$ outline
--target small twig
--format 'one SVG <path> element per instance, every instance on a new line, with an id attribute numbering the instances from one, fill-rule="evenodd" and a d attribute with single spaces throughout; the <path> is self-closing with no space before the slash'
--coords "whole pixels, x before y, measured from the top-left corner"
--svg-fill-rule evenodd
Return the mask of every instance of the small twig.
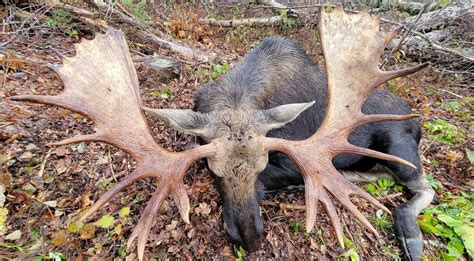
<path id="1" fill-rule="evenodd" d="M 231 27 L 247 25 L 249 26 L 258 25 L 273 25 L 281 22 L 283 17 L 279 16 L 272 16 L 274 17 L 262 18 L 248 18 L 244 19 L 226 20 L 219 20 L 211 18 L 202 18 L 198 20 L 199 23 L 204 24 L 221 26 L 226 27 Z"/>
<path id="2" fill-rule="evenodd" d="M 52 7 L 47 7 L 49 8 L 39 8 L 39 9 L 34 11 L 29 17 L 22 22 L 16 32 L 18 32 L 18 30 L 22 30 L 26 23 L 33 17 L 38 13 L 44 9 L 47 9 L 45 10 L 44 10 L 43 14 L 49 11 Z M 18 34 L 13 37 L 7 41 L 3 43 L 0 44 L 0 47 L 3 47 L 8 45 L 17 39 L 22 35 L 18 33 Z"/>
<path id="3" fill-rule="evenodd" d="M 390 200 L 394 198 L 396 198 L 404 194 L 400 192 L 401 193 L 396 193 L 380 196 L 375 198 L 378 200 L 383 200 L 385 199 Z M 391 203 L 393 203 L 392 200 Z"/>
<path id="4" fill-rule="evenodd" d="M 117 181 L 117 180 L 113 166 L 113 163 L 110 152 L 110 149 L 108 149 L 108 155 L 109 165 L 112 175 L 113 178 L 116 183 Z"/>
<path id="5" fill-rule="evenodd" d="M 464 97 L 451 91 L 443 89 L 439 89 L 442 91 L 452 95 L 460 99 L 463 99 Z"/>
<path id="6" fill-rule="evenodd" d="M 306 207 L 301 205 L 292 204 L 282 203 L 277 203 L 266 200 L 262 200 L 260 203 L 263 205 L 271 206 L 275 206 L 280 208 L 283 209 L 291 209 L 302 210 L 306 210 Z"/>
<path id="7" fill-rule="evenodd" d="M 47 161 L 51 155 L 51 153 L 53 149 L 54 148 L 50 148 L 47 153 L 41 164 L 40 169 L 37 176 L 42 177 L 44 172 Z"/>

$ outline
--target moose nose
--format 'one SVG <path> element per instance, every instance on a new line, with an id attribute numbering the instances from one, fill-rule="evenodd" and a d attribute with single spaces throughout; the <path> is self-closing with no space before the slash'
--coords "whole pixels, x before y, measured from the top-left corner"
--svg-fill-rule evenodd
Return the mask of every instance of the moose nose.
<path id="1" fill-rule="evenodd" d="M 257 251 L 259 249 L 263 236 L 263 225 L 260 219 L 258 223 L 252 224 L 241 224 L 233 223 L 228 221 L 224 221 L 224 228 L 229 238 L 232 243 L 238 246 L 242 246 L 246 251 L 251 252 Z"/>
<path id="2" fill-rule="evenodd" d="M 246 251 L 253 252 L 259 249 L 263 236 L 263 221 L 261 217 L 260 210 L 256 199 L 252 199 L 252 200 L 237 204 L 227 203 L 229 204 L 223 204 L 223 210 L 224 228 L 231 242 L 239 246 L 242 246 Z"/>

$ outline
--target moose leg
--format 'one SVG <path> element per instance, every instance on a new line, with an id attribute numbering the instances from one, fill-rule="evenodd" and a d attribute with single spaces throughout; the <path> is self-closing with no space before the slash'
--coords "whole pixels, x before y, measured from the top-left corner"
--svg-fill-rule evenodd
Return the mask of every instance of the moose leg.
<path id="1" fill-rule="evenodd" d="M 403 158 L 411 162 L 417 166 L 417 170 L 411 168 L 403 165 L 391 162 L 383 162 L 383 165 L 387 166 L 391 171 L 398 183 L 407 187 L 409 191 L 413 193 L 413 197 L 407 202 L 401 205 L 395 209 L 394 218 L 396 235 L 402 249 L 409 260 L 420 260 L 423 250 L 423 245 L 422 234 L 417 221 L 417 217 L 421 210 L 430 204 L 434 196 L 434 192 L 424 176 L 419 157 L 417 144 L 413 139 L 400 138 L 393 139 L 388 148 L 387 153 L 393 155 Z"/>

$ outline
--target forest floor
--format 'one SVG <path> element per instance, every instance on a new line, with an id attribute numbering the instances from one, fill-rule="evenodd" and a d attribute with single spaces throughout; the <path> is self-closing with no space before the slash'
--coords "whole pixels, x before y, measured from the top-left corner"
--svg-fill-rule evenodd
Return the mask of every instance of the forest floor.
<path id="1" fill-rule="evenodd" d="M 74 56 L 74 45 L 82 38 L 90 39 L 103 30 L 78 14 L 66 9 L 31 5 L 22 7 L 0 6 L 0 16 L 25 24 L 23 29 L 14 33 L 14 28 L 4 23 L 0 69 L 1 96 L 0 113 L 0 259 L 73 259 L 122 259 L 136 255 L 126 251 L 126 242 L 158 181 L 150 178 L 135 183 L 102 208 L 80 229 L 70 225 L 78 216 L 121 178 L 134 170 L 135 162 L 127 153 L 106 144 L 94 142 L 55 147 L 48 147 L 48 143 L 81 134 L 93 133 L 94 125 L 91 120 L 77 113 L 56 107 L 9 101 L 8 96 L 24 94 L 60 94 L 63 85 L 57 76 L 42 65 L 61 62 L 56 52 Z M 218 259 L 246 258 L 357 259 L 400 259 L 401 253 L 394 236 L 392 217 L 379 212 L 365 201 L 354 198 L 354 202 L 382 235 L 376 238 L 343 209 L 337 208 L 344 225 L 346 249 L 340 249 L 334 231 L 324 210 L 320 209 L 314 231 L 305 234 L 304 192 L 272 192 L 261 205 L 266 235 L 258 252 L 248 253 L 234 248 L 225 235 L 221 215 L 221 202 L 212 177 L 202 160 L 189 170 L 185 182 L 191 205 L 190 224 L 184 224 L 173 201 L 169 199 L 164 202 L 150 234 L 145 254 L 146 258 L 185 259 L 203 258 Z M 302 45 L 316 65 L 324 68 L 316 14 L 297 19 L 282 13 L 283 21 L 272 26 L 263 25 L 228 27 L 213 26 L 199 23 L 198 18 L 236 19 L 244 17 L 266 17 L 275 15 L 274 9 L 255 5 L 237 5 L 205 6 L 198 4 L 160 6 L 153 9 L 135 4 L 123 6 L 140 21 L 150 21 L 157 30 L 181 43 L 217 57 L 209 62 L 191 62 L 139 35 L 137 28 L 117 19 L 112 15 L 97 14 L 109 24 L 124 31 L 136 66 L 143 105 L 156 108 L 193 108 L 193 94 L 204 84 L 218 80 L 221 74 L 226 73 L 266 36 L 279 35 L 293 39 Z M 474 105 L 472 73 L 447 71 L 433 64 L 418 73 L 388 82 L 384 87 L 402 97 L 419 115 L 423 130 L 420 152 L 425 173 L 436 192 L 433 204 L 418 218 L 424 232 L 425 246 L 424 255 L 430 259 L 469 258 L 466 250 L 474 241 L 465 234 L 473 230 L 473 170 L 474 158 L 472 109 Z M 179 134 L 155 119 L 147 118 L 156 140 L 163 147 L 173 151 L 182 151 L 195 138 Z M 407 200 L 402 188 L 385 180 L 361 185 L 392 210 Z M 391 53 L 387 49 L 385 70 L 407 67 L 423 61 L 404 56 L 402 51 Z M 382 15 L 399 20 L 409 15 L 394 9 Z M 78 5 L 81 9 L 97 12 L 94 8 Z M 385 23 L 383 28 L 393 28 Z"/>

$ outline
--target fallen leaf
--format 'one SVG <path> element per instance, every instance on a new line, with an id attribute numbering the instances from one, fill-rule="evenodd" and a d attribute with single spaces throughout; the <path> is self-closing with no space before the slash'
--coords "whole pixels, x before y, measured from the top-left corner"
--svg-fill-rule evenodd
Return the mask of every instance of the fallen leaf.
<path id="1" fill-rule="evenodd" d="M 118 225 L 114 227 L 114 233 L 118 235 L 120 235 L 120 234 L 122 230 L 122 226 L 123 225 L 119 224 Z"/>
<path id="2" fill-rule="evenodd" d="M 72 222 L 68 225 L 67 230 L 72 233 L 77 233 L 82 230 L 83 226 L 84 226 L 82 222 L 80 221 L 75 221 L 73 222 Z"/>
<path id="3" fill-rule="evenodd" d="M 196 206 L 195 213 L 203 216 L 208 216 L 211 211 L 211 210 L 210 206 L 206 203 L 203 202 L 202 204 L 201 202 L 197 208 Z"/>
<path id="4" fill-rule="evenodd" d="M 126 207 L 122 208 L 119 212 L 119 216 L 122 217 L 127 217 L 130 213 L 130 207 Z"/>
<path id="5" fill-rule="evenodd" d="M 12 232 L 5 237 L 6 240 L 14 241 L 20 239 L 22 234 L 20 230 L 16 230 Z"/>
<path id="6" fill-rule="evenodd" d="M 53 244 L 57 246 L 63 245 L 66 242 L 67 238 L 67 232 L 65 230 L 61 230 L 53 233 L 51 237 L 52 241 Z"/>
<path id="7" fill-rule="evenodd" d="M 53 208 L 57 207 L 57 201 L 55 200 L 51 200 L 53 201 L 46 201 L 42 203 L 46 205 Z"/>
<path id="8" fill-rule="evenodd" d="M 106 229 L 108 228 L 114 223 L 115 219 L 111 215 L 107 214 L 103 216 L 102 216 L 100 220 L 98 222 L 98 226 L 99 226 Z"/>
<path id="9" fill-rule="evenodd" d="M 0 231 L 2 231 L 5 227 L 5 220 L 6 222 L 8 215 L 8 211 L 9 213 L 8 209 L 4 208 L 0 208 Z"/>
<path id="10" fill-rule="evenodd" d="M 61 157 L 65 156 L 68 152 L 68 149 L 64 147 L 60 147 L 56 149 L 53 151 L 53 155 L 54 154 L 58 156 Z"/>
<path id="11" fill-rule="evenodd" d="M 85 225 L 84 226 L 80 233 L 80 238 L 83 239 L 90 239 L 94 237 L 95 233 L 95 228 L 94 224 L 90 223 Z"/>
<path id="12" fill-rule="evenodd" d="M 57 164 L 56 163 L 55 168 L 58 174 L 60 174 L 65 173 L 68 168 L 68 166 L 66 166 L 66 163 L 64 159 L 60 159 L 62 160 L 59 160 Z"/>

